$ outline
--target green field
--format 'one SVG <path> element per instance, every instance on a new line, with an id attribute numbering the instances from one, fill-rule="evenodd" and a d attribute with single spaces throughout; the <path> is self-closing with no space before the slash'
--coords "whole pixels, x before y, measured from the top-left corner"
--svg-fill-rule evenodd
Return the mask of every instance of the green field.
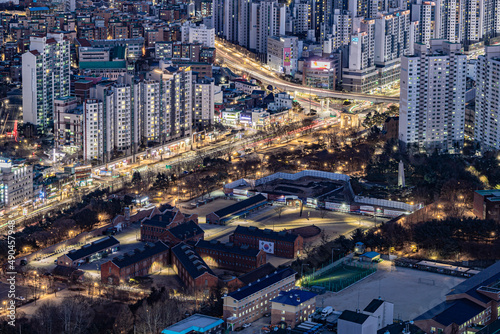
<path id="1" fill-rule="evenodd" d="M 306 287 L 317 286 L 321 286 L 330 291 L 337 292 L 351 285 L 365 277 L 373 273 L 377 270 L 376 266 L 370 266 L 350 265 L 342 264 L 316 276 L 314 278 L 313 275 L 305 277 L 301 285 Z"/>

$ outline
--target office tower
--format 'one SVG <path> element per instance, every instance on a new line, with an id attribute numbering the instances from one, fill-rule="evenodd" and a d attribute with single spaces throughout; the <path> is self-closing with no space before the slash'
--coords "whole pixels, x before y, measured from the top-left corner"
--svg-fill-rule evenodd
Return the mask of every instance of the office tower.
<path id="1" fill-rule="evenodd" d="M 455 153 L 459 151 L 463 144 L 464 136 L 465 100 L 467 63 L 466 56 L 460 53 L 461 45 L 452 43 L 442 40 L 430 40 L 430 50 L 424 44 L 415 44 L 415 55 L 403 56 L 401 62 L 399 136 L 401 142 L 412 150 L 422 149 L 430 153 L 434 151 Z"/>
<path id="2" fill-rule="evenodd" d="M 341 47 L 349 44 L 352 28 L 352 22 L 351 13 L 346 10 L 334 9 L 333 21 L 332 36 L 334 39 L 334 44 L 333 49 L 336 50 Z"/>
<path id="3" fill-rule="evenodd" d="M 256 25 L 257 23 L 256 36 L 256 52 L 265 56 L 267 53 L 267 40 L 268 36 L 277 36 L 285 34 L 285 30 L 286 8 L 283 4 L 279 4 L 277 0 L 265 0 L 258 3 Z"/>
<path id="4" fill-rule="evenodd" d="M 36 125 L 38 131 L 42 134 L 46 134 L 52 131 L 54 118 L 53 110 L 54 106 L 54 99 L 70 95 L 70 45 L 69 41 L 65 39 L 63 33 L 50 33 L 43 37 L 32 36 L 30 39 L 30 51 L 26 52 L 22 57 L 23 101 L 23 117 L 24 123 L 31 123 Z"/>
<path id="5" fill-rule="evenodd" d="M 417 42 L 430 46 L 430 39 L 437 39 L 442 37 L 441 20 L 442 7 L 440 1 L 436 2 L 416 0 L 411 5 L 411 20 L 414 22 L 418 22 Z"/>
<path id="6" fill-rule="evenodd" d="M 409 9 L 404 11 L 398 11 L 388 14 L 379 14 L 379 17 L 375 21 L 375 48 L 374 52 L 375 56 L 375 64 L 379 65 L 383 65 L 392 61 L 399 60 L 403 55 L 408 54 L 411 39 L 410 22 L 410 13 Z"/>
<path id="7" fill-rule="evenodd" d="M 500 150 L 500 129 L 498 121 L 500 114 L 500 89 L 499 80 L 500 66 L 500 45 L 485 46 L 485 55 L 478 57 L 476 68 L 476 101 L 474 123 L 474 139 L 481 144 L 483 150 Z"/>
<path id="8" fill-rule="evenodd" d="M 210 79 L 199 79 L 194 85 L 193 119 L 193 125 L 199 129 L 202 129 L 212 124 L 214 116 L 214 100 L 215 86 L 214 81 L 211 77 Z"/>
<path id="9" fill-rule="evenodd" d="M 465 21 L 464 23 L 465 0 L 441 0 L 442 4 L 443 4 L 442 9 L 442 38 L 452 43 L 460 43 L 463 41 L 464 33 Z"/>

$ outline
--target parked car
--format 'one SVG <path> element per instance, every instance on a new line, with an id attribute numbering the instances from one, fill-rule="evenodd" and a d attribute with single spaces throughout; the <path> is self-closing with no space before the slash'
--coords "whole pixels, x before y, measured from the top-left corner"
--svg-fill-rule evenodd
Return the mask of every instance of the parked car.
<path id="1" fill-rule="evenodd" d="M 262 316 L 266 317 L 270 317 L 271 315 L 271 313 L 266 313 Z"/>
<path id="2" fill-rule="evenodd" d="M 18 296 L 14 299 L 18 300 L 23 301 L 25 300 L 25 297 L 21 296 Z"/>
<path id="3" fill-rule="evenodd" d="M 239 331 L 243 330 L 243 327 L 239 327 L 235 329 L 233 330 L 235 331 Z"/>
<path id="4" fill-rule="evenodd" d="M 244 323 L 242 327 L 244 328 L 247 328 L 251 326 L 251 324 L 250 323 L 246 323 L 245 324 Z"/>

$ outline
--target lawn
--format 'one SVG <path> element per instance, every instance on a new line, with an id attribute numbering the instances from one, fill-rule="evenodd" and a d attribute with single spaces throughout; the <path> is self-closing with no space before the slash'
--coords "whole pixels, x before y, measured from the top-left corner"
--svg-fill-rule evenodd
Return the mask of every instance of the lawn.
<path id="1" fill-rule="evenodd" d="M 325 287 L 328 291 L 338 292 L 362 279 L 363 278 L 373 273 L 377 270 L 376 266 L 370 266 L 350 265 L 342 264 L 315 276 L 313 275 L 304 278 L 302 285 L 307 287 L 318 286 Z"/>

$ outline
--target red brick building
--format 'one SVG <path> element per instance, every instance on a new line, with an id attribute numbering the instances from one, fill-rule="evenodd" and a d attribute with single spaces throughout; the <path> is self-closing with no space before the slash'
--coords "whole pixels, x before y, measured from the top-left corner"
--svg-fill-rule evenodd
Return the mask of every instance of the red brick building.
<path id="1" fill-rule="evenodd" d="M 196 241 L 203 237 L 203 230 L 197 225 L 198 221 L 198 217 L 196 214 L 190 215 L 185 215 L 176 208 L 168 208 L 160 214 L 145 220 L 141 223 L 141 241 L 150 242 L 155 242 L 159 240 L 168 240 L 175 243 L 175 239 Z M 179 229 L 173 232 L 167 232 L 181 224 L 191 222 L 188 226 L 184 226 L 191 229 L 190 233 L 186 234 L 186 230 L 182 229 Z M 180 233 L 184 233 L 185 238 L 179 238 Z M 197 233 L 193 233 L 196 227 Z"/>
<path id="2" fill-rule="evenodd" d="M 219 282 L 218 278 L 200 256 L 195 252 L 194 247 L 188 245 L 184 243 L 180 243 L 171 249 L 171 261 L 173 269 L 188 289 L 198 289 L 208 291 L 209 289 L 217 286 Z"/>
<path id="3" fill-rule="evenodd" d="M 216 267 L 241 272 L 248 272 L 257 268 L 266 263 L 266 254 L 263 250 L 251 249 L 246 245 L 242 246 L 236 246 L 231 243 L 224 244 L 216 240 L 207 241 L 205 240 L 199 240 L 194 247 L 196 251 L 210 267 Z"/>
<path id="4" fill-rule="evenodd" d="M 500 221 L 500 190 L 478 190 L 474 192 L 474 198 L 473 209 L 474 213 L 478 218 L 483 219 L 491 219 L 496 221 Z"/>
<path id="5" fill-rule="evenodd" d="M 299 256 L 303 246 L 303 238 L 299 235 L 290 233 L 286 231 L 282 231 L 278 232 L 267 229 L 262 229 L 252 226 L 238 226 L 230 237 L 230 241 L 234 243 L 237 246 L 247 245 L 253 249 L 259 249 L 263 250 L 267 253 L 272 254 L 279 257 L 292 258 Z"/>
<path id="6" fill-rule="evenodd" d="M 159 241 L 154 244 L 147 243 L 144 247 L 114 258 L 111 260 L 101 265 L 101 282 L 105 284 L 118 284 L 122 281 L 126 281 L 130 278 L 147 275 L 151 273 L 159 270 L 164 266 L 169 264 L 169 248 L 163 241 Z"/>

